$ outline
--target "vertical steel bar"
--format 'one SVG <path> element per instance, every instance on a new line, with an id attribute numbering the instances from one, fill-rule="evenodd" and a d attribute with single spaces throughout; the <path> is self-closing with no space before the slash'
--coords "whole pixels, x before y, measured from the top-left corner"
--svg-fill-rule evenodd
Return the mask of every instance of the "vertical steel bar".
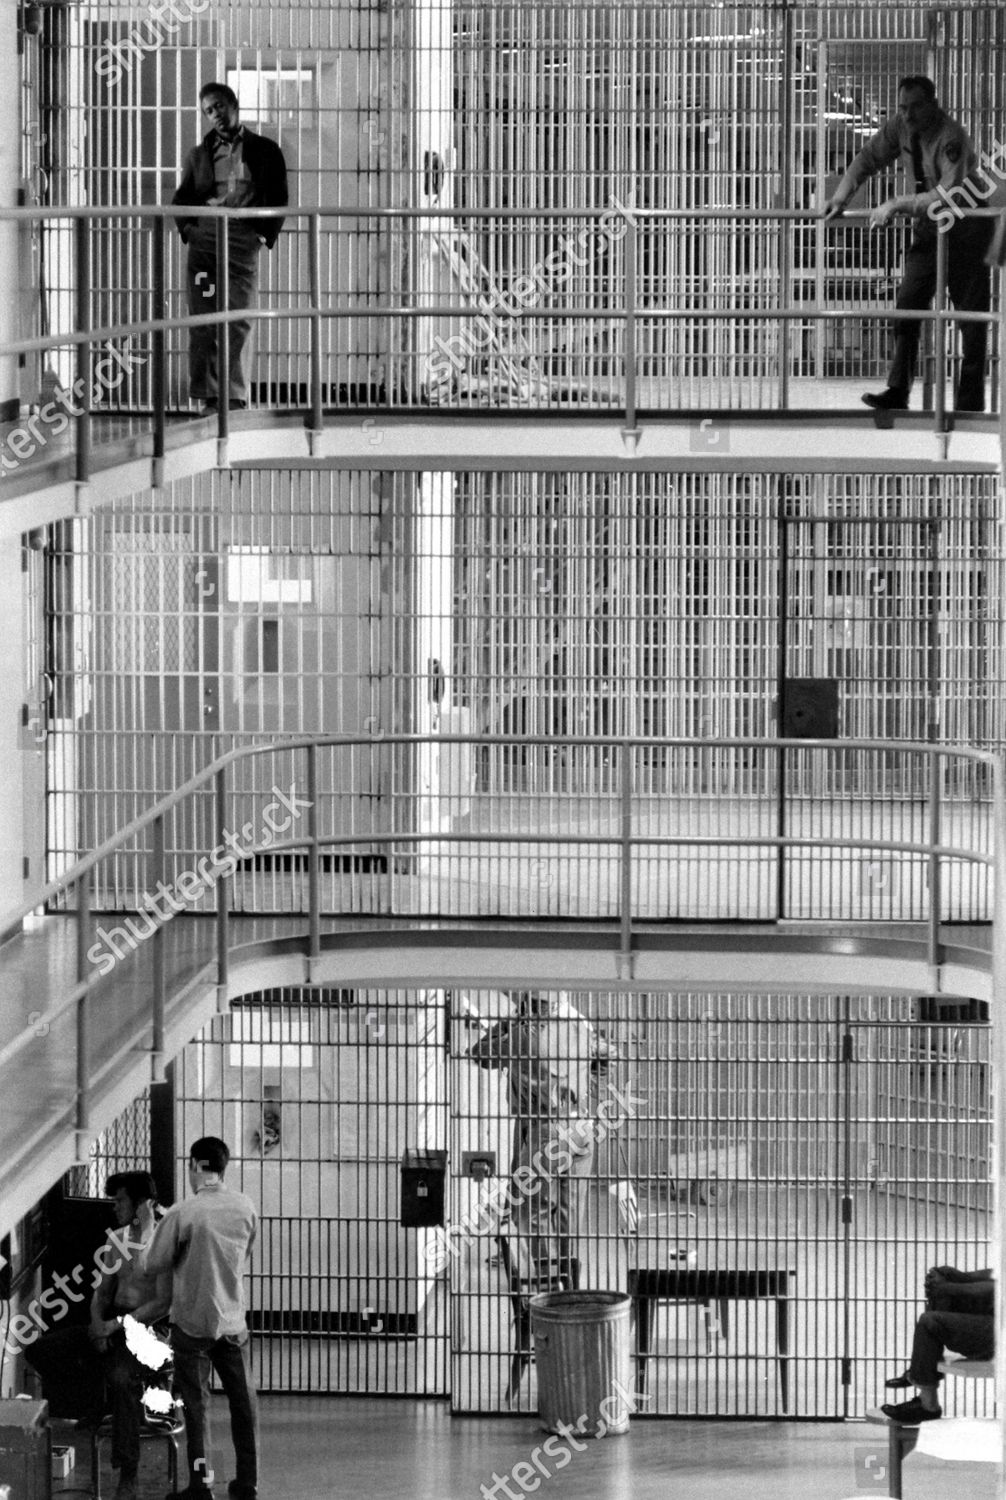
<path id="1" fill-rule="evenodd" d="M 940 233 L 937 237 L 937 267 L 933 330 L 934 368 L 934 422 L 936 432 L 940 433 L 946 430 L 947 393 L 946 388 L 947 364 L 947 324 L 946 319 L 948 255 L 948 235 Z"/>
<path id="2" fill-rule="evenodd" d="M 317 769 L 317 746 L 313 743 L 307 747 L 308 817 L 309 927 L 309 957 L 312 962 L 320 956 L 320 857 L 318 844 Z"/>
<path id="3" fill-rule="evenodd" d="M 620 893 L 621 959 L 624 977 L 628 977 L 632 954 L 632 917 L 631 902 L 632 880 L 632 754 L 629 742 L 623 739 L 621 743 L 621 818 L 620 841 Z"/>
<path id="4" fill-rule="evenodd" d="M 229 434 L 230 367 L 230 325 L 223 321 L 217 324 L 217 375 L 218 437 L 225 440 Z M 216 221 L 217 276 L 215 310 L 226 312 L 229 307 L 229 224 L 227 215 L 222 213 Z"/>
<path id="5" fill-rule="evenodd" d="M 994 886 L 991 992 L 994 1001 L 990 1008 L 992 1035 L 991 1039 L 992 1156 L 994 1235 L 993 1266 L 996 1270 L 996 1327 L 1001 1330 L 1006 1311 L 1006 1191 L 1003 1184 L 1006 1167 L 1006 1032 L 1002 1004 L 1006 979 L 1006 755 L 997 753 L 993 765 L 993 836 Z M 996 1408 L 1000 1425 L 1000 1452 L 1006 1452 L 1006 1338 L 996 1337 Z M 997 1488 L 999 1500 L 1006 1500 L 1006 1464 L 1000 1467 Z"/>
<path id="6" fill-rule="evenodd" d="M 230 873 L 220 875 L 216 883 L 216 920 L 217 978 L 218 994 L 227 987 L 229 976 L 229 889 Z M 215 792 L 215 808 L 218 845 L 226 849 L 230 847 L 227 841 L 226 782 L 226 767 L 221 767 L 215 774 L 214 780 Z"/>
<path id="7" fill-rule="evenodd" d="M 627 430 L 632 431 L 636 428 L 637 319 L 637 290 L 638 246 L 637 225 L 635 215 L 629 215 L 625 269 L 625 347 L 624 354 L 625 376 L 625 423 Z"/>
<path id="8" fill-rule="evenodd" d="M 796 84 L 793 65 L 793 36 L 794 16 L 788 8 L 783 11 L 781 22 L 783 30 L 782 45 L 783 65 L 780 128 L 781 148 L 780 178 L 784 197 L 779 207 L 793 208 L 794 166 L 793 95 Z M 779 286 L 782 306 L 794 305 L 793 270 L 793 240 L 795 224 L 791 216 L 781 222 Z M 783 318 L 779 330 L 779 409 L 788 410 L 792 325 L 789 319 Z"/>
<path id="9" fill-rule="evenodd" d="M 152 367 L 151 386 L 153 413 L 153 456 L 155 460 L 163 459 L 165 452 L 165 414 L 167 383 L 166 362 L 166 336 L 163 328 L 153 331 L 151 338 Z M 166 300 L 165 245 L 169 220 L 162 214 L 152 221 L 152 299 L 151 318 L 159 320 L 166 316 Z"/>
<path id="10" fill-rule="evenodd" d="M 76 1112 L 77 1154 L 81 1154 L 89 1127 L 90 1109 L 89 1093 L 90 1077 L 90 1062 L 88 1028 L 88 1007 L 89 991 L 85 990 L 78 998 L 76 1017 Z M 88 950 L 91 945 L 91 871 L 87 870 L 77 880 L 76 977 L 78 985 L 85 983 L 88 977 Z"/>
<path id="11" fill-rule="evenodd" d="M 1000 270 L 999 303 L 999 336 L 998 359 L 999 385 L 1000 486 L 1006 490 L 1006 482 L 1003 477 L 1006 473 L 1006 266 Z"/>
<path id="12" fill-rule="evenodd" d="M 89 342 L 83 341 L 76 346 L 76 370 L 75 395 L 79 385 L 79 413 L 76 420 L 76 482 L 85 484 L 89 478 L 90 464 L 92 383 L 91 379 L 92 351 Z M 83 332 L 91 328 L 91 267 L 90 220 L 82 213 L 74 222 L 75 234 L 76 317 L 74 331 Z"/>
<path id="13" fill-rule="evenodd" d="M 935 849 L 940 842 L 943 757 L 936 748 L 928 752 L 929 766 L 929 836 L 930 852 L 928 857 L 929 905 L 927 929 L 927 962 L 934 973 L 939 960 L 940 946 L 941 885 L 941 860 Z"/>
<path id="14" fill-rule="evenodd" d="M 163 1082 L 163 1066 L 165 1018 L 165 935 L 163 922 L 156 920 L 151 942 L 152 956 L 152 1050 L 153 1082 Z M 150 889 L 160 890 L 166 887 L 164 817 L 162 813 L 154 820 L 152 834 L 152 866 Z"/>
<path id="15" fill-rule="evenodd" d="M 320 216 L 316 209 L 310 213 L 308 222 L 311 319 L 310 350 L 310 398 L 311 404 L 310 427 L 312 432 L 321 432 L 323 425 L 322 380 L 322 346 L 323 324 L 320 305 L 321 301 Z"/>
<path id="16" fill-rule="evenodd" d="M 778 498 L 778 600 L 777 667 L 777 732 L 781 739 L 785 731 L 784 715 L 786 683 L 788 620 L 789 519 L 785 513 L 786 495 L 786 478 L 781 476 Z M 779 838 L 784 839 L 787 830 L 786 785 L 787 749 L 780 747 L 777 757 L 777 786 L 776 831 Z M 780 844 L 777 851 L 776 874 L 776 920 L 782 920 L 786 914 L 786 859 L 784 846 Z"/>

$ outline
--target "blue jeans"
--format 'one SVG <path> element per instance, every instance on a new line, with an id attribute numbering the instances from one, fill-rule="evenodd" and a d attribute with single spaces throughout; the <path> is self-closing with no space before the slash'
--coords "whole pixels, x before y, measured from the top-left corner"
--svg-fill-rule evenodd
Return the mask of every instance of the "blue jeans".
<path id="1" fill-rule="evenodd" d="M 229 1404 L 232 1436 L 236 1460 L 236 1487 L 241 1495 L 253 1496 L 256 1492 L 258 1479 L 258 1421 L 256 1395 L 250 1368 L 250 1337 L 247 1331 L 214 1339 L 191 1337 L 174 1324 L 171 1330 L 171 1343 L 174 1354 L 175 1383 L 184 1406 L 190 1485 L 194 1489 L 212 1482 L 213 1474 L 206 1451 L 210 1441 L 209 1398 L 210 1370 L 215 1371 Z"/>

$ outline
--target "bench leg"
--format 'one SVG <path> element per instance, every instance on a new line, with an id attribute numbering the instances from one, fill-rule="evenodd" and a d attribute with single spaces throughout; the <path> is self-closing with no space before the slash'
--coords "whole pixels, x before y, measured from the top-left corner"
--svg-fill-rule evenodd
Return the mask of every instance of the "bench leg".
<path id="1" fill-rule="evenodd" d="M 889 1495 L 892 1500 L 902 1500 L 902 1467 L 903 1459 L 914 1450 L 917 1442 L 917 1429 L 903 1426 L 891 1421 L 889 1428 Z"/>

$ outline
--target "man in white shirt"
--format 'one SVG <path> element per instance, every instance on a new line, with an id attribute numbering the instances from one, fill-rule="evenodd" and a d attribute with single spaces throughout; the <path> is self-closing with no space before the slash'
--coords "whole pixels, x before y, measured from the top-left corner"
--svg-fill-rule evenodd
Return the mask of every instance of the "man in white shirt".
<path id="1" fill-rule="evenodd" d="M 494 1026 L 469 1052 L 470 1059 L 484 1067 L 507 1068 L 511 1106 L 515 1119 L 513 1171 L 524 1182 L 529 1171 L 539 1184 L 535 1193 L 515 1190 L 513 1215 L 518 1237 L 539 1272 L 553 1268 L 573 1286 L 578 1285 L 580 1265 L 577 1245 L 585 1202 L 585 1189 L 593 1173 L 597 1135 L 597 1074 L 618 1054 L 565 996 L 533 992 L 522 996 L 517 1017 Z"/>
<path id="2" fill-rule="evenodd" d="M 216 1137 L 202 1137 L 191 1146 L 188 1178 L 195 1196 L 171 1207 L 155 1230 L 151 1219 L 143 1227 L 152 1234 L 142 1255 L 148 1271 L 172 1270 L 171 1336 L 176 1382 L 185 1414 L 190 1484 L 180 1495 L 191 1500 L 212 1496 L 212 1473 L 206 1453 L 209 1445 L 209 1377 L 213 1368 L 228 1400 L 236 1460 L 236 1477 L 227 1488 L 232 1500 L 258 1500 L 258 1426 L 256 1397 L 251 1372 L 243 1277 L 257 1228 L 257 1214 L 250 1198 L 225 1186 L 224 1175 L 230 1157 L 227 1145 Z"/>
<path id="3" fill-rule="evenodd" d="M 939 107 L 933 81 L 913 74 L 899 81 L 897 114 L 887 120 L 858 153 L 822 211 L 827 222 L 840 216 L 863 182 L 902 159 L 916 191 L 884 200 L 871 214 L 870 226 L 881 228 L 899 213 L 912 216 L 913 237 L 906 255 L 896 306 L 900 310 L 929 308 L 936 289 L 937 243 L 941 231 L 948 233 L 948 291 L 957 311 L 987 312 L 990 306 L 990 271 L 984 260 L 992 234 L 992 220 L 965 217 L 953 207 L 960 197 L 973 206 L 987 196 L 979 186 L 981 176 L 977 154 L 968 134 Z M 893 324 L 895 350 L 885 392 L 864 394 L 863 401 L 874 409 L 907 409 L 915 371 L 921 324 L 900 319 Z M 987 324 L 969 321 L 961 325 L 962 358 L 955 402 L 957 411 L 983 411 Z"/>

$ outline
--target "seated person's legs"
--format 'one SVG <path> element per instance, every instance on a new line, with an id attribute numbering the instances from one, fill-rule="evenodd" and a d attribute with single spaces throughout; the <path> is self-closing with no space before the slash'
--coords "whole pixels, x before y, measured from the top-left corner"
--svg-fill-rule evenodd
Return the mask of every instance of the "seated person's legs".
<path id="1" fill-rule="evenodd" d="M 971 1358 L 988 1359 L 994 1355 L 994 1319 L 988 1315 L 942 1311 L 927 1311 L 920 1316 L 916 1325 L 907 1380 L 918 1388 L 918 1397 L 904 1403 L 883 1405 L 880 1409 L 891 1419 L 908 1425 L 941 1416 L 941 1408 L 937 1399 L 939 1382 L 942 1378 L 938 1366 L 948 1349 Z"/>
<path id="2" fill-rule="evenodd" d="M 126 1346 L 124 1334 L 112 1336 L 105 1359 L 110 1411 L 112 1416 L 112 1466 L 121 1470 L 121 1479 L 135 1477 L 139 1461 L 141 1412 L 140 1407 L 145 1382 L 142 1368 Z"/>

